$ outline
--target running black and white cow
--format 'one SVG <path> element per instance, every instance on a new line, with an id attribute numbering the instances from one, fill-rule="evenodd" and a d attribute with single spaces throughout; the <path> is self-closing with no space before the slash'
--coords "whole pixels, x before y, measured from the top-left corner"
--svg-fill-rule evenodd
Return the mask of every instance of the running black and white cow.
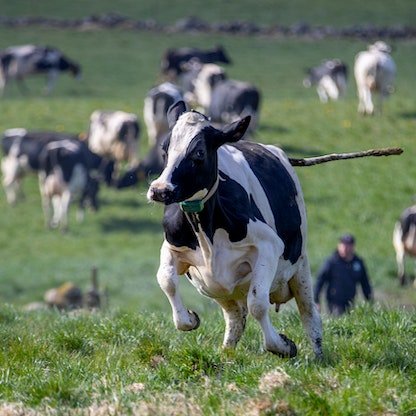
<path id="1" fill-rule="evenodd" d="M 307 77 L 303 80 L 303 84 L 307 89 L 313 85 L 316 87 L 319 98 L 322 103 L 326 103 L 330 100 L 337 100 L 346 94 L 347 88 L 348 69 L 345 63 L 338 59 L 325 60 L 321 65 L 307 69 Z"/>
<path id="2" fill-rule="evenodd" d="M 87 141 L 91 150 L 105 159 L 109 161 L 114 161 L 116 165 L 115 176 L 119 174 L 121 162 L 125 161 L 129 163 L 130 167 L 137 166 L 138 162 L 139 140 L 140 126 L 136 115 L 134 114 L 116 110 L 95 110 L 90 117 L 90 123 Z"/>
<path id="3" fill-rule="evenodd" d="M 3 91 L 7 84 L 15 80 L 22 89 L 28 90 L 24 83 L 24 78 L 31 75 L 43 74 L 47 76 L 47 83 L 45 89 L 46 94 L 51 93 L 55 85 L 58 74 L 62 72 L 69 72 L 75 77 L 80 77 L 81 69 L 78 64 L 64 56 L 62 52 L 55 48 L 47 46 L 23 45 L 18 46 L 11 46 L 0 52 L 0 90 Z"/>
<path id="4" fill-rule="evenodd" d="M 144 101 L 144 120 L 147 129 L 149 144 L 152 146 L 156 144 L 159 138 L 166 134 L 169 130 L 167 119 L 167 112 L 170 106 L 178 101 L 183 100 L 182 92 L 179 86 L 170 82 L 165 82 L 151 89 L 147 94 Z"/>
<path id="5" fill-rule="evenodd" d="M 297 352 L 296 345 L 284 335 L 278 333 L 271 324 L 269 313 L 270 305 L 279 306 L 294 297 L 304 326 L 316 356 L 322 356 L 321 339 L 321 320 L 313 301 L 310 270 L 306 248 L 306 234 L 307 230 L 305 206 L 299 181 L 287 157 L 279 148 L 241 140 L 250 122 L 250 116 L 235 122 L 221 130 L 216 130 L 205 116 L 195 111 L 187 112 L 183 102 L 179 102 L 170 109 L 168 117 L 173 131 L 164 145 L 167 160 L 162 175 L 151 183 L 147 194 L 148 200 L 165 204 L 163 223 L 165 236 L 162 247 L 157 278 L 171 305 L 176 328 L 184 331 L 196 329 L 199 325 L 198 315 L 185 307 L 178 291 L 179 275 L 185 275 L 201 294 L 214 299 L 222 308 L 226 324 L 223 348 L 234 348 L 243 334 L 247 311 L 258 321 L 262 329 L 266 350 L 284 357 L 294 357 Z"/>
<path id="6" fill-rule="evenodd" d="M 240 118 L 250 115 L 251 119 L 250 125 L 248 129 L 248 133 L 252 133 L 256 128 L 258 123 L 260 100 L 261 99 L 259 90 L 250 83 L 234 80 L 227 79 L 224 69 L 217 65 L 213 64 L 204 64 L 194 80 L 194 91 L 193 93 L 196 104 L 202 107 L 205 114 L 210 117 L 213 123 L 217 123 L 221 125 L 230 123 Z M 190 106 L 194 103 L 190 102 Z"/>
<path id="7" fill-rule="evenodd" d="M 86 206 L 88 203 L 95 212 L 98 208 L 98 199 L 99 183 L 98 178 L 93 177 L 90 173 L 91 163 L 91 152 L 85 143 L 78 140 L 71 140 L 70 139 L 50 142 L 44 146 L 39 157 L 39 180 L 40 190 L 46 225 L 53 228 L 60 227 L 63 231 L 67 231 L 68 225 L 68 214 L 70 205 L 73 200 L 79 198 L 78 212 L 77 219 L 83 221 Z"/>
<path id="8" fill-rule="evenodd" d="M 359 101 L 358 112 L 364 115 L 371 115 L 375 112 L 372 96 L 373 93 L 378 93 L 378 100 L 377 109 L 380 114 L 382 111 L 382 103 L 383 99 L 388 98 L 393 89 L 393 85 L 396 77 L 396 66 L 394 61 L 390 55 L 391 49 L 384 41 L 378 41 L 373 44 L 368 46 L 368 50 L 358 53 L 355 58 L 354 71 Z"/>
<path id="9" fill-rule="evenodd" d="M 184 64 L 191 62 L 197 62 L 201 64 L 208 63 L 214 63 L 216 62 L 230 65 L 231 61 L 222 45 L 217 47 L 213 49 L 203 50 L 196 48 L 191 48 L 185 47 L 168 49 L 163 55 L 161 63 L 161 73 L 173 80 L 176 80 L 179 75 L 184 71 Z"/>
<path id="10" fill-rule="evenodd" d="M 405 268 L 405 259 L 406 255 L 416 258 L 416 205 L 406 208 L 402 213 L 399 221 L 396 222 L 393 233 L 393 244 L 395 251 L 398 270 L 398 278 L 401 285 L 405 285 L 406 281 Z M 416 263 L 415 265 L 415 276 L 416 274 Z"/>

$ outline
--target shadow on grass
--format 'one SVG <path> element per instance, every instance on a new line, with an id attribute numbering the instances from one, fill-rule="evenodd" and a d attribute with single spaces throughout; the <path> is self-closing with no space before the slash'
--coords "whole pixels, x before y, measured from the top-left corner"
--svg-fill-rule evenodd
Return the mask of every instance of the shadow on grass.
<path id="1" fill-rule="evenodd" d="M 404 119 L 410 119 L 408 120 L 415 119 L 416 119 L 416 112 L 403 112 L 399 114 L 400 117 Z"/>
<path id="2" fill-rule="evenodd" d="M 131 219 L 120 217 L 111 216 L 100 222 L 100 227 L 102 232 L 106 233 L 117 232 L 121 231 L 128 232 L 132 234 L 137 234 L 143 232 L 151 232 L 158 233 L 162 231 L 162 226 L 160 220 L 156 221 L 142 220 Z"/>

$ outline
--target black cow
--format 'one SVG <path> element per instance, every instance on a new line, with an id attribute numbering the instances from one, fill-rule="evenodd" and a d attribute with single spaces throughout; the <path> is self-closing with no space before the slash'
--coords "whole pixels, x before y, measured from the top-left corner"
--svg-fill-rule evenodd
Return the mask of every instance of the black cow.
<path id="1" fill-rule="evenodd" d="M 303 80 L 303 85 L 308 88 L 313 85 L 316 86 L 317 92 L 321 102 L 326 103 L 331 99 L 335 101 L 345 95 L 347 88 L 348 68 L 345 63 L 338 59 L 325 60 L 321 65 L 307 69 L 308 76 Z"/>
<path id="2" fill-rule="evenodd" d="M 153 176 L 159 175 L 163 171 L 165 160 L 162 145 L 165 139 L 170 134 L 168 133 L 163 136 L 161 136 L 157 143 L 151 147 L 146 157 L 140 161 L 139 165 L 128 170 L 125 173 L 117 182 L 117 188 L 121 189 L 134 186 L 140 182 L 147 181 Z"/>
<path id="3" fill-rule="evenodd" d="M 210 117 L 213 123 L 223 124 L 227 124 L 247 115 L 251 115 L 251 122 L 247 132 L 252 134 L 256 128 L 258 123 L 259 111 L 261 96 L 259 90 L 250 83 L 228 79 L 223 69 L 217 65 L 213 64 L 203 65 L 194 82 L 194 91 L 193 93 L 195 102 L 204 109 L 205 114 Z"/>
<path id="4" fill-rule="evenodd" d="M 234 348 L 243 334 L 247 311 L 258 321 L 262 329 L 265 349 L 281 356 L 293 357 L 297 353 L 295 344 L 284 335 L 278 333 L 271 324 L 269 313 L 271 303 L 278 310 L 279 306 L 294 297 L 300 312 L 301 319 L 316 355 L 322 356 L 321 340 L 322 334 L 321 321 L 313 300 L 311 278 L 306 246 L 306 210 L 299 181 L 287 157 L 279 148 L 241 140 L 250 122 L 250 117 L 239 120 L 221 130 L 216 130 L 205 116 L 195 111 L 187 112 L 182 101 L 170 108 L 168 116 L 172 131 L 164 144 L 167 160 L 162 175 L 151 183 L 147 194 L 148 200 L 165 204 L 163 223 L 165 239 L 162 245 L 157 280 L 171 303 L 175 326 L 181 330 L 193 330 L 199 326 L 199 319 L 196 313 L 185 308 L 178 291 L 179 275 L 185 274 L 200 293 L 213 299 L 222 307 L 226 325 L 223 347 Z"/>
<path id="5" fill-rule="evenodd" d="M 191 48 L 185 47 L 168 49 L 163 56 L 161 64 L 161 73 L 172 79 L 176 79 L 184 70 L 184 64 L 191 62 L 189 61 L 197 62 L 202 64 L 207 63 L 213 63 L 217 62 L 219 63 L 230 64 L 231 61 L 222 45 L 210 50 L 203 50 L 196 48 Z"/>
<path id="6" fill-rule="evenodd" d="M 23 45 L 19 46 L 12 46 L 0 52 L 0 90 L 3 91 L 6 85 L 15 80 L 17 81 L 22 90 L 28 90 L 24 83 L 24 78 L 30 75 L 43 74 L 47 75 L 47 83 L 45 89 L 46 94 L 50 94 L 55 86 L 57 75 L 62 72 L 69 72 L 75 77 L 79 77 L 81 73 L 81 69 L 79 65 L 65 56 L 58 49 L 48 46 Z"/>

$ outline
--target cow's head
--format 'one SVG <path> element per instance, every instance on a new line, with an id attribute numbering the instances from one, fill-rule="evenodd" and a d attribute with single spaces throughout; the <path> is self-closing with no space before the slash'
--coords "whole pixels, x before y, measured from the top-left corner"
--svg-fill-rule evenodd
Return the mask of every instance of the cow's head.
<path id="1" fill-rule="evenodd" d="M 232 62 L 228 55 L 227 54 L 223 46 L 219 45 L 216 49 L 217 57 L 218 62 L 222 62 L 227 64 L 231 64 Z"/>
<path id="2" fill-rule="evenodd" d="M 148 200 L 163 203 L 167 205 L 174 203 L 195 203 L 206 200 L 212 193 L 218 180 L 217 151 L 220 146 L 226 143 L 236 142 L 242 138 L 250 122 L 250 115 L 231 124 L 222 130 L 215 129 L 204 115 L 194 111 L 186 111 L 184 101 L 176 102 L 169 110 L 168 117 L 171 133 L 163 145 L 166 156 L 166 165 L 160 177 L 152 182 L 147 194 Z"/>

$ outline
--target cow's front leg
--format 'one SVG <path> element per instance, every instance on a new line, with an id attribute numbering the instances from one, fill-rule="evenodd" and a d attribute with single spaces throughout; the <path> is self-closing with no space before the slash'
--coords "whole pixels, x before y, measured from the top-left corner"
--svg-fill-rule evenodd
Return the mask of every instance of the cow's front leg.
<path id="1" fill-rule="evenodd" d="M 231 300 L 229 301 L 216 299 L 217 303 L 222 307 L 224 317 L 226 325 L 225 333 L 223 343 L 223 348 L 235 348 L 243 333 L 245 328 L 247 311 L 245 305 L 241 302 Z"/>
<path id="2" fill-rule="evenodd" d="M 179 293 L 178 286 L 178 277 L 177 262 L 174 255 L 165 242 L 164 242 L 161 249 L 160 264 L 157 274 L 157 278 L 159 285 L 167 297 L 171 305 L 174 323 L 177 329 L 184 331 L 194 330 L 198 328 L 200 323 L 199 317 L 196 313 L 185 308 Z"/>

